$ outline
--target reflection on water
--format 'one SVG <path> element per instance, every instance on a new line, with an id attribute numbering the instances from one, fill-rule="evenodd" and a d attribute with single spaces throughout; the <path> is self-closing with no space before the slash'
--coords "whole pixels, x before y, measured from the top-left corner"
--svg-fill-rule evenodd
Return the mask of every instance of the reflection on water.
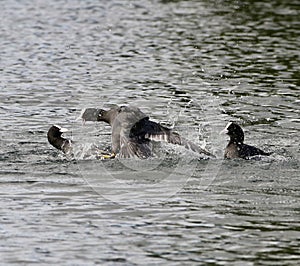
<path id="1" fill-rule="evenodd" d="M 32 1 L 7 1 L 2 4 L 0 20 L 0 54 L 1 58 L 0 105 L 0 197 L 2 209 L 0 216 L 0 251 L 2 263 L 51 265 L 57 263 L 84 265 L 126 265 L 141 264 L 200 265 L 265 264 L 298 265 L 300 260 L 299 247 L 299 47 L 299 1 L 179 1 L 74 1 L 61 0 L 49 2 L 36 0 Z M 69 137 L 81 145 L 94 144 L 108 150 L 110 143 L 110 128 L 102 124 L 91 123 L 84 125 L 75 120 L 83 107 L 97 107 L 129 103 L 138 106 L 153 119 L 171 127 L 189 139 L 217 154 L 217 160 L 200 160 L 196 156 L 173 147 L 162 146 L 162 156 L 145 162 L 119 161 L 69 160 L 52 148 L 47 142 L 46 133 L 51 124 L 60 124 L 70 129 Z M 228 140 L 217 134 L 230 119 L 239 122 L 245 130 L 246 142 L 275 152 L 271 157 L 253 161 L 234 160 L 222 161 L 222 154 Z"/>

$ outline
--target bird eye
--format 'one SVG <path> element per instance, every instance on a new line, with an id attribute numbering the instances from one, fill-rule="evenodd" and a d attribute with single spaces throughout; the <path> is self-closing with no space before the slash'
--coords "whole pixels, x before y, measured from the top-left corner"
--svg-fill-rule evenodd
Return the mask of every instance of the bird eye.
<path id="1" fill-rule="evenodd" d="M 104 110 L 100 110 L 99 115 L 98 113 L 98 117 L 99 117 L 103 116 L 104 112 Z"/>
<path id="2" fill-rule="evenodd" d="M 125 110 L 126 106 L 120 106 L 119 110 L 118 111 L 119 113 Z"/>

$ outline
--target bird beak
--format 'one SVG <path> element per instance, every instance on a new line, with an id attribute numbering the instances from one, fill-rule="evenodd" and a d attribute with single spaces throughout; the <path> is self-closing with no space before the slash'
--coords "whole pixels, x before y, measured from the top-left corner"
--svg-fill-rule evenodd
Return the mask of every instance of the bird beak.
<path id="1" fill-rule="evenodd" d="M 66 128 L 60 128 L 59 132 L 60 131 L 62 133 L 64 133 L 70 131 Z"/>
<path id="2" fill-rule="evenodd" d="M 57 125 L 52 125 L 60 130 L 59 131 L 59 132 L 64 133 L 70 131 L 66 128 L 63 128 Z"/>
<path id="3" fill-rule="evenodd" d="M 219 134 L 221 135 L 224 134 L 228 134 L 228 130 L 229 129 L 225 128 L 221 131 L 220 132 Z"/>

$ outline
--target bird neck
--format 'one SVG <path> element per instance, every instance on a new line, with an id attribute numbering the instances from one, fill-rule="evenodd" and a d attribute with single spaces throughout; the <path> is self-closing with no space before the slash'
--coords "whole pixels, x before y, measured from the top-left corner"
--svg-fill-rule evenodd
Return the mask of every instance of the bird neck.
<path id="1" fill-rule="evenodd" d="M 102 116 L 101 119 L 101 121 L 103 121 L 107 123 L 111 126 L 113 125 L 111 124 L 113 124 L 118 113 L 119 112 L 117 112 L 113 109 L 106 111 L 105 112 Z"/>

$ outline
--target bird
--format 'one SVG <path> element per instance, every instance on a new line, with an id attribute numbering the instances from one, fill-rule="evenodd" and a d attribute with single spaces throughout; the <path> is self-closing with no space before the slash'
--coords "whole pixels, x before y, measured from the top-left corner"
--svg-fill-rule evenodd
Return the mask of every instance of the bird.
<path id="1" fill-rule="evenodd" d="M 61 126 L 56 125 L 52 125 L 49 129 L 47 135 L 47 136 L 49 143 L 57 149 L 62 151 L 65 154 L 72 157 L 87 158 L 95 157 L 96 158 L 101 160 L 114 158 L 114 156 L 108 152 L 104 150 L 100 149 L 96 145 L 92 145 L 84 146 L 83 144 L 81 145 L 77 143 L 77 145 L 72 141 L 63 137 L 62 138 L 62 134 L 69 131 L 68 129 L 60 127 Z"/>
<path id="2" fill-rule="evenodd" d="M 62 137 L 62 134 L 68 131 L 68 129 L 61 127 L 57 125 L 52 125 L 49 129 L 47 135 L 48 140 L 51 145 L 60 150 L 64 153 L 67 154 L 71 153 L 72 148 L 71 143 L 72 143 L 71 140 Z"/>
<path id="3" fill-rule="evenodd" d="M 244 159 L 248 159 L 253 156 L 259 155 L 268 156 L 272 154 L 271 152 L 266 152 L 260 149 L 250 145 L 244 144 L 244 134 L 243 130 L 237 123 L 233 122 L 229 122 L 226 126 L 220 133 L 221 134 L 225 134 L 229 135 L 230 139 L 228 144 L 225 150 L 224 157 L 226 159 L 240 158 Z"/>
<path id="4" fill-rule="evenodd" d="M 87 108 L 82 111 L 80 118 L 84 121 L 103 121 L 109 124 L 112 129 L 111 139 L 112 143 L 112 154 L 114 157 L 117 153 L 120 158 L 139 158 L 144 159 L 152 156 L 152 141 L 164 141 L 173 144 L 180 145 L 195 152 L 209 156 L 215 157 L 213 154 L 201 148 L 194 143 L 182 137 L 176 132 L 153 121 L 137 107 L 133 106 L 115 106 L 108 110 L 93 108 Z"/>

